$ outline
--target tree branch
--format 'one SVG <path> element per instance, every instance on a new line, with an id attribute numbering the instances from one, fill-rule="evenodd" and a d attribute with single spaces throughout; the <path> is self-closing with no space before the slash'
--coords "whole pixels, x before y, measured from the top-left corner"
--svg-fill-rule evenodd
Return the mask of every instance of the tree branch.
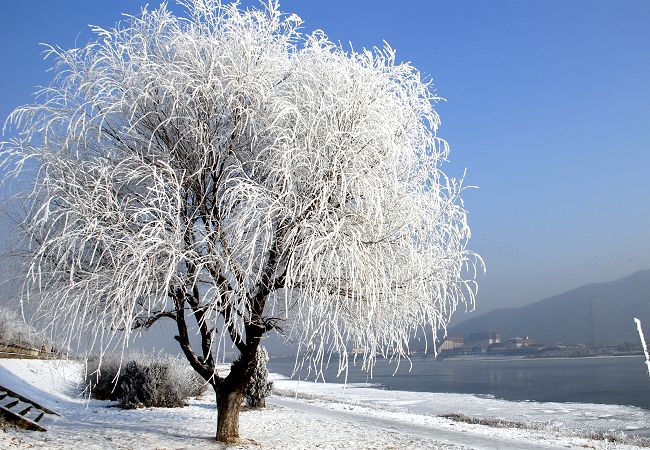
<path id="1" fill-rule="evenodd" d="M 178 335 L 173 338 L 178 341 L 184 354 L 192 367 L 198 373 L 209 383 L 215 387 L 222 381 L 216 372 L 214 365 L 211 366 L 200 360 L 193 351 L 190 344 L 185 316 L 184 312 L 185 294 L 182 289 L 178 288 L 171 294 L 176 308 L 176 319 Z"/>
<path id="2" fill-rule="evenodd" d="M 135 321 L 132 327 L 133 330 L 139 329 L 141 328 L 148 329 L 157 321 L 162 318 L 168 318 L 172 319 L 176 321 L 176 313 L 173 311 L 163 311 L 156 313 L 152 316 L 138 320 Z"/>

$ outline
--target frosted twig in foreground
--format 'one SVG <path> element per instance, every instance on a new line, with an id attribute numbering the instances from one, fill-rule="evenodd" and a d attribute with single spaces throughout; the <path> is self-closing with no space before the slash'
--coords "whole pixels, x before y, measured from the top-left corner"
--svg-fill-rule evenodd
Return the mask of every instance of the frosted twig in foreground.
<path id="1" fill-rule="evenodd" d="M 637 329 L 641 342 L 643 349 L 644 355 L 649 377 L 650 377 L 650 357 L 648 352 L 647 343 L 646 343 L 641 324 L 641 322 L 638 318 L 634 318 L 634 322 L 636 323 Z"/>

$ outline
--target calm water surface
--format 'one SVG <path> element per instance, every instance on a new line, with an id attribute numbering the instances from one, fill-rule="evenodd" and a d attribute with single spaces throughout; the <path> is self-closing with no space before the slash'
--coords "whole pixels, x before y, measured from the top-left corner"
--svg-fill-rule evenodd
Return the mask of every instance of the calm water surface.
<path id="1" fill-rule="evenodd" d="M 394 377 L 395 365 L 382 360 L 376 364 L 372 379 L 355 367 L 350 368 L 347 382 L 371 382 L 386 389 L 409 391 L 465 393 L 492 396 L 507 400 L 524 400 L 562 402 L 581 402 L 638 406 L 650 410 L 650 381 L 642 356 L 629 357 L 615 357 L 548 359 L 499 359 L 493 358 L 436 360 L 425 358 L 416 358 L 409 373 L 409 362 L 403 362 Z M 293 368 L 293 359 L 270 359 L 269 371 L 290 376 Z M 334 367 L 326 371 L 325 377 L 328 382 L 343 383 L 343 378 L 337 379 Z"/>

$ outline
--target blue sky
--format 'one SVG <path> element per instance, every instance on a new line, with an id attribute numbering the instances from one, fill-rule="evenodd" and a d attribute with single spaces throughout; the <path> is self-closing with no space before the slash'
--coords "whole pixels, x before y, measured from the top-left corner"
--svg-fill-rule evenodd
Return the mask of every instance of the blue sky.
<path id="1" fill-rule="evenodd" d="M 464 193 L 473 233 L 471 247 L 485 258 L 488 270 L 480 279 L 479 311 L 528 303 L 586 283 L 614 279 L 650 266 L 650 9 L 649 1 L 544 0 L 510 1 L 464 0 L 396 2 L 392 1 L 308 1 L 288 0 L 281 2 L 281 9 L 302 16 L 306 30 L 321 28 L 336 41 L 352 42 L 355 48 L 379 45 L 386 39 L 397 51 L 398 60 L 410 61 L 432 80 L 444 102 L 437 105 L 444 122 L 438 134 L 449 141 L 452 151 L 445 173 L 459 176 L 467 168 L 466 184 L 481 187 Z M 48 63 L 42 61 L 40 41 L 67 47 L 89 40 L 88 24 L 111 26 L 123 12 L 138 13 L 140 1 L 113 0 L 109 2 L 9 0 L 0 3 L 0 121 L 16 106 L 30 101 L 30 93 L 48 81 Z"/>

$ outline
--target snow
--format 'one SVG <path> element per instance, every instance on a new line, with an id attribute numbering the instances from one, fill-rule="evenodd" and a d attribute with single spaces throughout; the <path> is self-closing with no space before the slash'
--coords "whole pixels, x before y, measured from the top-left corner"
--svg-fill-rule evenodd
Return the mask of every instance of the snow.
<path id="1" fill-rule="evenodd" d="M 273 374 L 270 378 L 275 383 L 275 388 L 291 393 L 300 392 L 303 397 L 307 395 L 313 398 L 355 404 L 361 404 L 384 409 L 410 412 L 418 416 L 435 416 L 453 414 L 463 414 L 468 416 L 528 423 L 547 428 L 569 429 L 579 431 L 615 432 L 620 431 L 633 431 L 636 435 L 650 437 L 650 411 L 638 407 L 602 404 L 541 402 L 525 401 L 521 402 L 496 399 L 489 396 L 481 396 L 466 394 L 391 391 L 377 388 L 371 384 L 359 383 L 339 384 L 317 383 L 291 380 L 281 375 Z"/>
<path id="2" fill-rule="evenodd" d="M 471 413 L 482 410 L 483 414 L 523 420 L 519 413 L 526 413 L 528 418 L 542 421 L 550 415 L 567 426 L 580 425 L 619 424 L 629 419 L 630 426 L 639 425 L 641 420 L 648 422 L 648 412 L 634 408 L 596 405 L 521 403 L 451 394 L 430 394 L 386 391 L 363 385 L 318 384 L 292 381 L 277 375 L 272 375 L 278 391 L 268 401 L 268 408 L 258 411 L 244 410 L 241 415 L 241 436 L 254 442 L 239 445 L 234 448 L 286 449 L 337 448 L 437 448 L 445 449 L 484 448 L 516 449 L 529 448 L 609 448 L 630 449 L 636 447 L 586 439 L 565 432 L 501 428 L 455 422 L 435 415 L 441 412 Z M 82 364 L 72 361 L 0 360 L 0 383 L 48 406 L 61 414 L 61 418 L 45 417 L 42 422 L 48 429 L 46 433 L 32 432 L 11 428 L 0 432 L 0 448 L 93 449 L 107 448 L 126 449 L 170 448 L 227 448 L 213 440 L 216 424 L 216 414 L 212 392 L 192 401 L 186 408 L 151 408 L 136 410 L 122 410 L 113 406 L 112 402 L 85 399 L 79 392 L 78 383 Z M 576 420 L 580 416 L 590 417 L 587 421 Z"/>

